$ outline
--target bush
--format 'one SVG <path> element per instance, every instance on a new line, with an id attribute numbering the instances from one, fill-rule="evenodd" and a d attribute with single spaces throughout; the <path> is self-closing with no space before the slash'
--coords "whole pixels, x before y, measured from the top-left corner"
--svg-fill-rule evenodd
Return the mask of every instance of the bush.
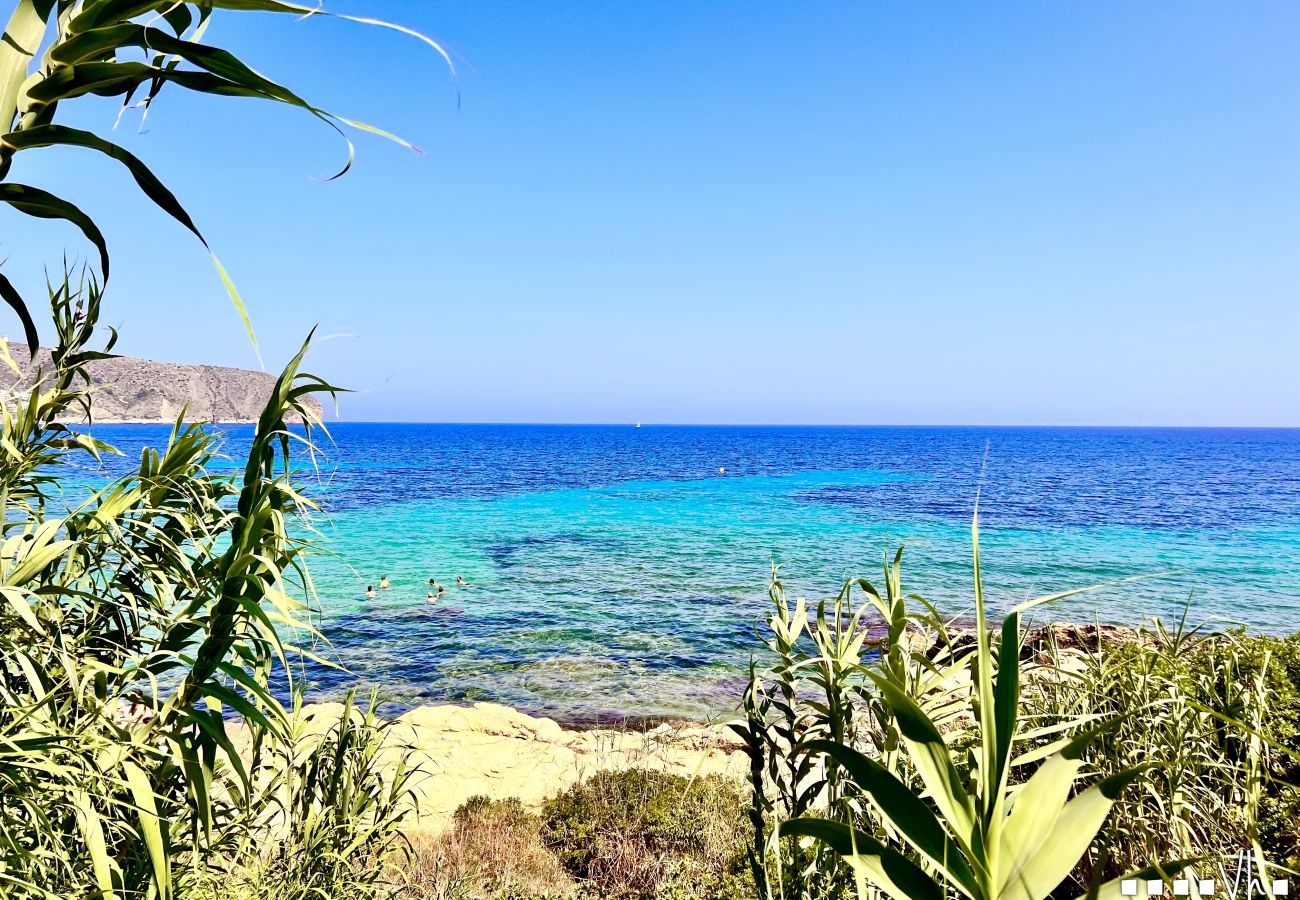
<path id="1" fill-rule="evenodd" d="M 755 895 L 748 879 L 745 851 L 747 804 L 735 783 L 715 775 L 695 779 L 646 769 L 601 772 L 547 801 L 543 811 L 542 837 L 568 871 L 600 896 L 618 897 L 732 898 Z"/>
<path id="2" fill-rule="evenodd" d="M 544 900 L 573 896 L 577 886 L 541 841 L 539 816 L 528 811 L 517 798 L 495 800 L 480 796 L 471 798 L 454 812 L 452 826 L 439 837 L 415 842 L 411 859 L 404 862 L 401 896 L 413 900 Z"/>

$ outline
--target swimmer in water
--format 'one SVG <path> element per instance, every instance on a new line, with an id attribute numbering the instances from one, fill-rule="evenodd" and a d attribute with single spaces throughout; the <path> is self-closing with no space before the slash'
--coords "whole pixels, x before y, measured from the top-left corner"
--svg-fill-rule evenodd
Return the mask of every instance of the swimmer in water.
<path id="1" fill-rule="evenodd" d="M 442 599 L 445 594 L 445 589 L 441 584 L 438 588 L 437 597 L 438 599 Z"/>
<path id="2" fill-rule="evenodd" d="M 368 585 L 366 591 L 365 595 L 367 599 L 374 599 L 376 595 L 373 585 Z"/>
<path id="3" fill-rule="evenodd" d="M 391 585 L 387 576 L 383 575 L 380 580 L 379 584 L 380 590 L 385 590 L 389 589 Z"/>
<path id="4" fill-rule="evenodd" d="M 437 599 L 432 591 L 427 593 L 426 599 L 426 603 L 431 604 L 435 604 L 437 601 Z"/>
<path id="5" fill-rule="evenodd" d="M 457 574 L 456 581 L 458 586 L 467 586 L 468 583 L 464 581 L 463 577 Z"/>

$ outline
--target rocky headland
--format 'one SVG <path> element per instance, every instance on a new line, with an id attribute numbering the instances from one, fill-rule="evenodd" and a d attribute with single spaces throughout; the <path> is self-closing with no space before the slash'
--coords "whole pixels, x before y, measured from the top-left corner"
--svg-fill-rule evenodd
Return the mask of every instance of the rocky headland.
<path id="1" fill-rule="evenodd" d="M 277 376 L 267 373 L 229 367 L 164 362 L 123 356 L 88 363 L 92 384 L 92 417 L 98 423 L 150 423 L 173 424 L 183 411 L 187 422 L 247 423 L 256 421 L 272 391 Z M 39 350 L 33 363 L 25 346 L 11 342 L 8 349 L 22 372 L 19 375 L 0 365 L 0 388 L 6 396 L 25 394 L 40 376 L 41 371 L 49 372 L 52 364 L 48 349 Z M 317 412 L 321 406 L 311 398 Z"/>

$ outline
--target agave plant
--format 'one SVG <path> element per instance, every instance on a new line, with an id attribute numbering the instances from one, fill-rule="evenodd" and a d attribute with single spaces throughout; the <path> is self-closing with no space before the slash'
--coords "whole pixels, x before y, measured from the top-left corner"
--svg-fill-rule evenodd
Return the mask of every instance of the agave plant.
<path id="1" fill-rule="evenodd" d="M 1086 785 L 1079 783 L 1086 747 L 1118 723 L 1109 721 L 1063 739 L 1031 756 L 1014 757 L 1013 750 L 1021 731 L 1020 688 L 1021 615 L 1028 609 L 1079 592 L 1071 591 L 1030 600 L 1012 610 L 1002 624 L 1000 642 L 990 637 L 980 571 L 977 515 L 972 528 L 974 568 L 976 649 L 971 658 L 973 673 L 970 715 L 978 737 L 967 775 L 962 773 L 956 753 L 932 715 L 891 669 L 902 661 L 888 656 L 880 666 L 865 671 L 896 731 L 910 767 L 925 790 L 921 796 L 892 768 L 840 741 L 810 740 L 801 749 L 835 761 L 886 828 L 905 847 L 841 821 L 806 816 L 781 823 L 781 835 L 815 838 L 840 854 L 854 870 L 862 895 L 868 886 L 898 900 L 940 900 L 954 894 L 976 900 L 1045 900 L 1067 879 L 1093 842 L 1121 792 L 1148 767 L 1140 764 Z M 1154 865 L 1127 878 L 1167 878 L 1187 867 L 1189 860 Z M 1091 886 L 1089 896 L 1120 896 L 1121 880 Z M 1024 783 L 1013 784 L 1012 769 L 1042 760 Z"/>
<path id="2" fill-rule="evenodd" d="M 347 161 L 333 179 L 349 169 L 355 152 L 344 128 L 365 130 L 410 147 L 407 142 L 374 126 L 328 112 L 254 70 L 230 51 L 202 42 L 213 11 L 282 13 L 304 17 L 329 15 L 323 8 L 275 0 L 18 0 L 0 44 L 0 200 L 31 217 L 66 220 L 78 229 L 100 254 L 100 281 L 106 284 L 110 270 L 107 242 L 95 221 L 72 202 L 40 188 L 7 179 L 17 152 L 51 146 L 74 147 L 101 153 L 121 164 L 149 199 L 208 246 L 201 232 L 177 198 L 136 155 L 98 133 L 57 123 L 56 115 L 62 103 L 88 94 L 120 98 L 124 108 L 133 103 L 146 111 L 165 85 L 215 96 L 264 99 L 302 109 L 338 132 L 347 144 Z M 33 355 L 39 342 L 35 321 L 18 289 L 0 272 L 0 295 L 21 319 Z M 341 16 L 354 21 L 396 29 L 426 42 L 451 66 L 451 60 L 438 44 L 412 30 L 373 19 Z M 252 338 L 247 309 L 215 254 L 212 259 Z"/>

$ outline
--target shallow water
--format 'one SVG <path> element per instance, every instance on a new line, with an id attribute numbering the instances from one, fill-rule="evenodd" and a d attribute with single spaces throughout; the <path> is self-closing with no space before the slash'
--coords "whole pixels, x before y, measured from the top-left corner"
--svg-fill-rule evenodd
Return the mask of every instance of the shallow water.
<path id="1" fill-rule="evenodd" d="M 336 695 L 346 683 L 378 683 L 403 707 L 435 699 L 491 699 L 573 722 L 628 716 L 703 716 L 734 707 L 775 561 L 789 590 L 815 598 L 832 595 L 847 575 L 878 579 L 882 557 L 905 542 L 905 586 L 959 615 L 970 603 L 970 521 L 987 446 L 980 507 L 985 584 L 995 604 L 1130 575 L 1175 570 L 1169 577 L 1102 590 L 1053 606 L 1052 617 L 1133 621 L 1149 614 L 1176 618 L 1190 595 L 1194 619 L 1217 617 L 1274 632 L 1300 626 L 1300 430 L 1240 429 L 968 428 L 751 428 L 340 424 L 316 484 L 330 514 L 318 524 L 341 558 L 321 557 L 311 567 L 324 609 L 324 629 L 351 674 L 310 671 L 315 696 Z M 141 444 L 165 440 L 166 428 L 98 425 L 95 433 L 137 459 Z M 438 607 L 423 603 L 430 576 L 448 587 Z M 363 591 L 383 573 L 395 586 L 368 602 Z M 236 453 L 250 429 L 231 428 L 230 451 Z M 454 586 L 458 573 L 473 585 Z"/>

